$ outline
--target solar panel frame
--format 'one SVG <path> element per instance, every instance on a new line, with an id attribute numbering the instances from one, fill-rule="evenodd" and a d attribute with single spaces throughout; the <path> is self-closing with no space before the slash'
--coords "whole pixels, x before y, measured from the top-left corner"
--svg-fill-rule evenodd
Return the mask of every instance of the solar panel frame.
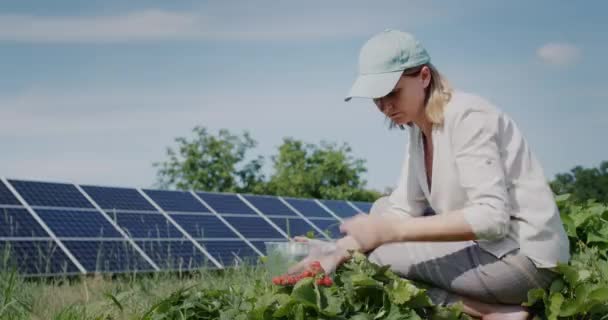
<path id="1" fill-rule="evenodd" d="M 44 222 L 37 214 L 28 203 L 18 192 L 14 187 L 9 181 L 9 180 L 3 177 L 1 179 L 4 184 L 25 208 L 30 214 L 39 224 L 46 232 L 49 236 L 52 241 L 58 246 L 80 273 L 84 274 L 87 272 L 84 268 L 65 246 L 56 236 L 53 232 Z M 27 239 L 23 240 L 27 242 Z"/>
<path id="2" fill-rule="evenodd" d="M 77 238 L 81 237 L 94 238 L 123 238 L 120 232 L 116 229 L 114 225 L 109 222 L 103 214 L 96 211 L 57 210 L 55 209 L 35 209 L 37 213 L 50 229 L 52 229 L 58 238 Z"/>
<path id="3" fill-rule="evenodd" d="M 107 219 L 109 223 L 113 225 L 114 227 L 132 246 L 155 271 L 160 271 L 160 269 L 154 262 L 145 252 L 142 248 L 140 248 L 132 238 L 128 236 L 128 234 L 110 218 L 94 199 L 87 193 L 85 191 L 80 185 L 75 184 L 75 186 L 88 201 L 92 204 L 96 211 Z"/>
<path id="4" fill-rule="evenodd" d="M 0 205 L 5 206 L 21 206 L 21 204 L 19 201 L 5 184 L 3 181 L 0 181 Z"/>
<path id="5" fill-rule="evenodd" d="M 21 208 L 0 208 L 0 237 L 23 238 L 28 238 L 41 237 L 50 238 L 50 236 L 32 215 L 23 207 Z"/>
<path id="6" fill-rule="evenodd" d="M 93 207 L 72 184 L 65 183 L 49 182 L 31 181 L 11 179 L 9 181 L 14 188 L 20 195 L 32 208 L 43 207 L 83 208 L 92 209 Z"/>
<path id="7" fill-rule="evenodd" d="M 188 191 L 166 190 L 162 190 L 142 189 L 146 195 L 156 203 L 160 208 L 169 213 L 212 213 L 206 206 L 201 203 Z"/>
<path id="8" fill-rule="evenodd" d="M 220 214 L 234 214 L 256 216 L 259 215 L 239 197 L 238 194 L 228 193 L 199 192 L 198 192 L 196 192 L 200 199 L 204 200 L 207 207 L 212 208 L 216 212 Z"/>
<path id="9" fill-rule="evenodd" d="M 155 271 L 155 266 L 149 263 L 144 257 L 128 240 L 123 238 L 105 239 L 82 238 L 84 239 L 73 238 L 69 239 L 62 239 L 65 245 L 89 273 L 98 273 L 102 272 L 121 273 L 146 272 Z"/>
<path id="10" fill-rule="evenodd" d="M 194 270 L 213 265 L 217 268 L 224 268 L 221 264 L 213 262 L 215 258 L 209 256 L 206 251 L 202 251 L 197 247 L 201 244 L 194 243 L 188 239 L 174 240 L 176 239 L 160 239 L 156 240 L 146 239 L 137 239 L 136 242 L 139 247 L 161 268 L 165 271 L 179 271 Z M 168 259 L 173 258 L 182 259 L 189 256 L 193 258 L 187 262 L 188 267 L 181 267 L 181 263 Z M 179 250 L 177 255 L 172 255 L 170 251 L 172 247 L 179 249 Z M 188 255 L 185 251 L 189 251 L 193 254 Z M 205 262 L 209 260 L 209 265 Z M 191 264 L 195 262 L 195 266 Z"/>
<path id="11" fill-rule="evenodd" d="M 9 270 L 13 267 L 17 269 L 21 276 L 30 277 L 66 275 L 74 275 L 83 273 L 66 253 L 57 244 L 52 238 L 40 239 L 30 239 L 25 238 L 6 241 L 0 241 L 0 252 L 5 252 L 5 250 L 10 250 L 9 261 L 0 260 L 0 270 Z"/>
<path id="12" fill-rule="evenodd" d="M 138 189 L 134 188 L 129 188 L 109 187 L 89 185 L 81 185 L 81 187 L 102 209 L 107 210 L 142 212 L 158 212 L 147 199 L 142 196 Z"/>
<path id="13" fill-rule="evenodd" d="M 317 202 L 316 199 L 308 199 L 285 197 L 280 197 L 283 199 L 290 205 L 304 216 L 308 218 L 331 218 L 338 219 L 338 217 L 325 207 Z"/>
<path id="14" fill-rule="evenodd" d="M 210 260 L 217 268 L 223 268 L 223 266 L 212 256 L 206 251 L 206 249 L 193 239 L 193 237 L 185 230 L 174 220 L 168 215 L 166 211 L 162 208 L 148 195 L 141 189 L 137 189 L 140 195 L 145 199 L 159 212 L 168 220 L 191 242 L 194 247 L 204 254 L 206 258 Z"/>
<path id="15" fill-rule="evenodd" d="M 233 226 L 221 215 L 212 207 L 195 191 L 191 190 L 190 192 L 192 196 L 196 199 L 202 204 L 219 219 L 241 239 L 255 251 L 258 255 L 263 256 L 263 252 L 258 249 L 253 243 L 253 242 L 248 239 L 243 235 Z"/>
<path id="16" fill-rule="evenodd" d="M 373 202 L 354 201 L 349 201 L 349 202 L 360 210 L 365 213 L 370 213 L 371 211 L 371 207 L 373 206 Z"/>
<path id="17" fill-rule="evenodd" d="M 249 195 L 243 195 L 243 198 L 250 204 L 255 207 L 266 216 L 279 216 L 300 217 L 300 215 L 282 201 L 281 201 L 280 197 L 269 196 Z"/>

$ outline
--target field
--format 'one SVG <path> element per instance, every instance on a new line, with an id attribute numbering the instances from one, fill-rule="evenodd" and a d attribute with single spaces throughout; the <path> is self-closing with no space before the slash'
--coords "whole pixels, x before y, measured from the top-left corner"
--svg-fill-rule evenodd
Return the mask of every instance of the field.
<path id="1" fill-rule="evenodd" d="M 432 306 L 421 285 L 399 278 L 387 269 L 369 263 L 363 255 L 356 255 L 333 276 L 335 284 L 329 287 L 319 286 L 310 279 L 301 281 L 294 287 L 281 287 L 272 285 L 263 265 L 247 266 L 221 271 L 202 270 L 185 274 L 163 273 L 144 275 L 129 275 L 37 280 L 23 278 L 7 269 L 0 274 L 0 319 L 147 319 L 151 320 L 170 319 L 417 319 L 425 318 L 440 319 L 465 319 L 458 307 L 440 308 Z M 571 203 L 566 196 L 559 196 L 558 201 L 566 230 L 571 241 L 573 256 L 571 263 L 558 267 L 562 276 L 554 282 L 548 290 L 530 290 L 528 303 L 538 319 L 608 319 L 608 263 L 606 253 L 608 245 L 608 210 L 606 206 L 592 202 L 582 205 Z"/>

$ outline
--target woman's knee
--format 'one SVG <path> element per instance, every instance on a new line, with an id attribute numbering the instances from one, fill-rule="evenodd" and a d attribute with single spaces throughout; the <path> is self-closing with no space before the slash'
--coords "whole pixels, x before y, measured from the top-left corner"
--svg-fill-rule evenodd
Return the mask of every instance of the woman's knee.
<path id="1" fill-rule="evenodd" d="M 369 214 L 372 215 L 382 214 L 382 212 L 385 212 L 390 206 L 389 198 L 387 195 L 376 200 L 373 204 L 370 210 Z"/>

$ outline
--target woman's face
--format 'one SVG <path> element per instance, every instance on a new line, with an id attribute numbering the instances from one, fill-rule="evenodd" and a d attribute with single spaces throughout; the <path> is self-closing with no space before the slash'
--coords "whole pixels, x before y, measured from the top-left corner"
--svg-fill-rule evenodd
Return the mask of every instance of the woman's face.
<path id="1" fill-rule="evenodd" d="M 423 119 L 424 115 L 424 110 L 425 90 L 430 83 L 430 70 L 427 66 L 423 66 L 419 71 L 412 74 L 408 74 L 401 76 L 394 89 L 388 94 L 381 98 L 374 99 L 374 102 L 380 111 L 392 120 L 396 125 L 401 125 Z"/>

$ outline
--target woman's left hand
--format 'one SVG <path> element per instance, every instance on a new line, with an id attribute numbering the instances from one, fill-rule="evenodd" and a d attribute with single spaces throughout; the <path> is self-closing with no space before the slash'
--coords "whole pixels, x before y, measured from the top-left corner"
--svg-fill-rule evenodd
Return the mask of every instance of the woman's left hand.
<path id="1" fill-rule="evenodd" d="M 397 231 L 398 229 L 398 225 L 403 221 L 399 217 L 392 215 L 375 215 L 359 214 L 344 221 L 340 227 L 340 231 L 353 237 L 361 246 L 361 252 L 367 252 L 372 250 L 383 244 L 395 241 L 398 237 Z"/>

